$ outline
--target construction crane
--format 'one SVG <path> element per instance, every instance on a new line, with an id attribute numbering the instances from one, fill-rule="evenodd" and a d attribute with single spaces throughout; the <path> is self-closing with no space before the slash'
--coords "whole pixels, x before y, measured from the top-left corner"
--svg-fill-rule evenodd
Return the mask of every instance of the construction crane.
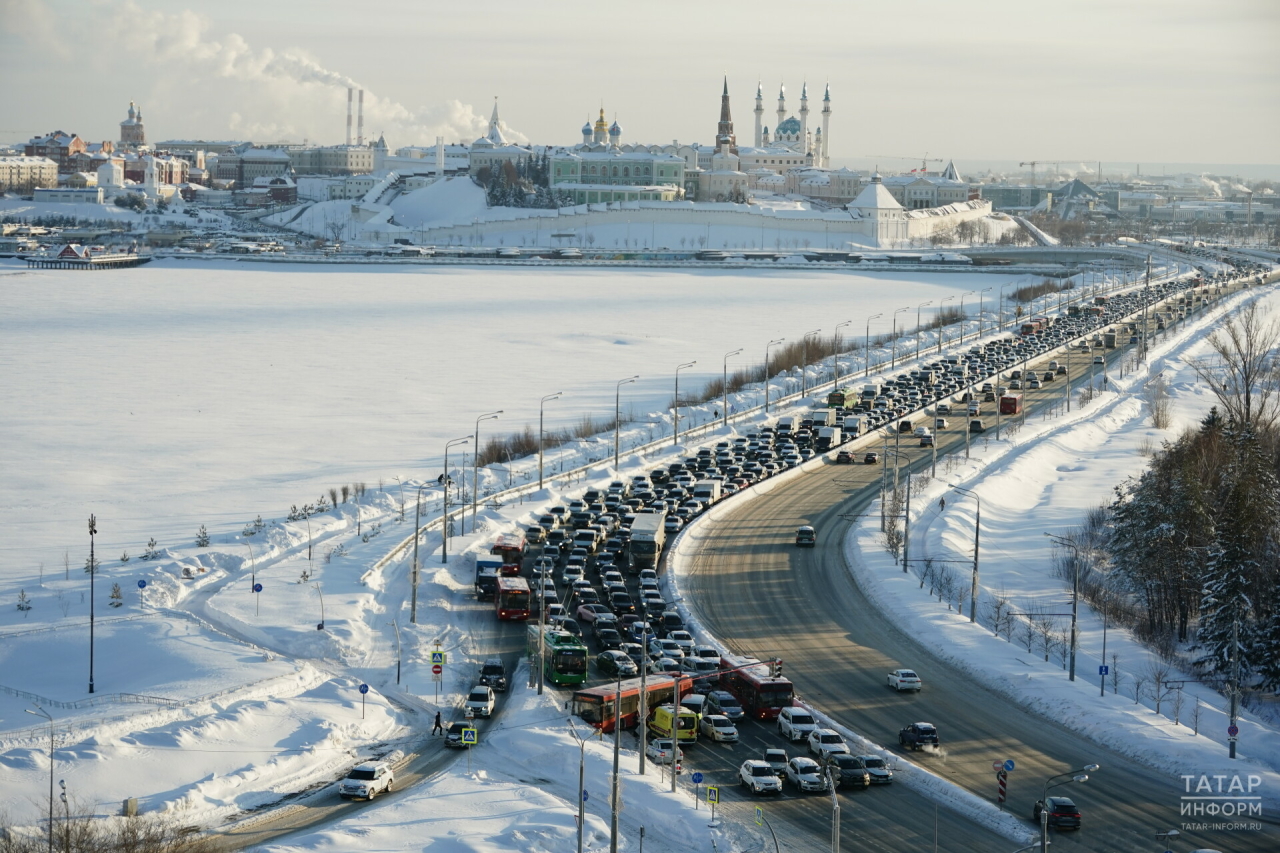
<path id="1" fill-rule="evenodd" d="M 1031 167 L 1031 182 L 1034 187 L 1036 180 L 1035 169 L 1038 163 L 1043 161 L 1026 161 L 1019 164 L 1020 167 L 1029 166 Z"/>
<path id="2" fill-rule="evenodd" d="M 924 156 L 907 156 L 881 155 L 867 155 L 876 158 L 899 160 L 907 160 L 914 161 L 919 160 L 921 163 L 920 172 L 927 172 L 927 163 L 931 162 L 938 163 L 946 162 L 942 159 L 938 158 L 928 158 L 928 152 L 925 152 Z"/>

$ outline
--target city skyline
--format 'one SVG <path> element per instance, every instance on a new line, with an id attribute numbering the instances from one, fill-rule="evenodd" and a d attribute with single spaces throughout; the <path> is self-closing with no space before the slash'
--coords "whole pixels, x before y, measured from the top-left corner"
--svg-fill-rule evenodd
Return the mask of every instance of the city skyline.
<path id="1" fill-rule="evenodd" d="M 1273 163 L 1280 73 L 1266 51 L 1280 33 L 1280 13 L 1272 4 L 1242 0 L 1206 7 L 1188 2 L 1079 3 L 1067 12 L 1028 18 L 1024 7 L 998 0 L 969 15 L 944 3 L 810 4 L 804 20 L 794 20 L 795 44 L 776 44 L 788 28 L 771 5 L 746 1 L 703 29 L 683 21 L 675 4 L 604 8 L 574 1 L 533 8 L 502 0 L 479 11 L 454 10 L 438 21 L 432 4 L 384 3 L 377 19 L 357 19 L 346 5 L 279 2 L 265 8 L 240 1 L 183 9 L 148 0 L 106 5 L 54 0 L 0 0 L 0 61 L 8 81 L 0 142 L 14 143 L 59 128 L 91 140 L 114 139 L 130 99 L 147 112 L 149 139 L 243 139 L 338 144 L 344 139 L 347 86 L 365 89 L 365 136 L 385 134 L 391 147 L 471 140 L 483 133 L 496 95 L 511 141 L 572 145 L 583 121 L 602 105 L 633 141 L 713 143 L 722 77 L 727 74 L 738 129 L 749 127 L 757 80 L 763 83 L 767 115 L 771 118 L 779 84 L 786 84 L 789 113 L 796 111 L 801 84 L 832 86 L 832 161 L 884 156 L 887 168 L 906 170 L 917 156 L 994 160 Z M 86 98 L 82 79 L 89 70 L 99 82 Z"/>

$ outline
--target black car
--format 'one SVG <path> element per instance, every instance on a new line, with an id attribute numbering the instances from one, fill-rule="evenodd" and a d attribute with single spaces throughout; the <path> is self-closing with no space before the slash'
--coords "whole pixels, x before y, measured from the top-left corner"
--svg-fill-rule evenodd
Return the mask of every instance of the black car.
<path id="1" fill-rule="evenodd" d="M 452 748 L 465 748 L 469 745 L 463 743 L 462 739 L 464 730 L 472 727 L 464 722 L 455 722 L 450 725 L 445 737 L 445 746 Z"/>
<path id="2" fill-rule="evenodd" d="M 615 592 L 610 595 L 609 600 L 609 605 L 615 614 L 620 616 L 626 614 L 635 612 L 635 606 L 629 594 L 625 592 Z"/>
<path id="3" fill-rule="evenodd" d="M 1081 815 L 1078 808 L 1071 799 L 1064 797 L 1050 797 L 1045 801 L 1037 801 L 1033 810 L 1034 821 L 1039 824 L 1047 802 L 1047 826 L 1058 829 L 1079 829 L 1081 825 Z"/>
<path id="4" fill-rule="evenodd" d="M 506 692 L 508 684 L 503 663 L 500 658 L 491 658 L 486 660 L 482 666 L 479 679 L 479 684 L 490 687 L 499 692 Z"/>
<path id="5" fill-rule="evenodd" d="M 596 633 L 596 638 L 602 650 L 619 650 L 623 641 L 621 634 L 615 628 L 601 628 Z"/>
<path id="6" fill-rule="evenodd" d="M 861 758 L 845 753 L 838 753 L 828 757 L 826 764 L 830 771 L 833 780 L 837 788 L 849 787 L 865 789 L 871 785 L 871 776 Z"/>
<path id="7" fill-rule="evenodd" d="M 596 660 L 597 668 L 601 674 L 616 677 L 620 675 L 625 677 L 637 675 L 638 667 L 636 663 L 629 655 L 617 650 L 606 650 L 599 655 Z"/>

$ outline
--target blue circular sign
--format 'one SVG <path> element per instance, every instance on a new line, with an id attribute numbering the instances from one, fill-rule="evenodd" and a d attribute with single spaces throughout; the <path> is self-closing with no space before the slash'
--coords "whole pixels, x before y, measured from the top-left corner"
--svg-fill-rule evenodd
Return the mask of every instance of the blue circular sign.
<path id="1" fill-rule="evenodd" d="M 703 780 L 703 774 L 700 772 L 694 772 L 691 776 L 691 780 L 696 784 L 700 784 Z"/>
<path id="2" fill-rule="evenodd" d="M 147 581 L 144 579 L 140 579 L 137 583 L 138 589 L 144 589 L 147 585 Z"/>
<path id="3" fill-rule="evenodd" d="M 1004 762 L 1003 767 L 1006 772 L 1012 772 L 1015 768 L 1015 763 L 1013 759 L 1009 759 Z"/>
<path id="4" fill-rule="evenodd" d="M 261 583 L 255 583 L 253 587 L 253 592 L 258 593 L 262 592 L 263 586 Z"/>
<path id="5" fill-rule="evenodd" d="M 361 684 L 358 691 L 362 694 L 367 694 L 369 690 L 369 686 L 366 684 Z"/>
<path id="6" fill-rule="evenodd" d="M 583 802 L 587 802 L 589 799 L 589 794 L 587 790 L 583 788 L 582 794 L 582 798 Z"/>

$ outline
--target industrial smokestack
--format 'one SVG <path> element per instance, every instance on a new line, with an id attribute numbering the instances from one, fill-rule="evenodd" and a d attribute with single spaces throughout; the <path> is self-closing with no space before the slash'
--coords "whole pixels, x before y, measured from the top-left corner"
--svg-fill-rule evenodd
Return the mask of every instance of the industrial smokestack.
<path id="1" fill-rule="evenodd" d="M 352 140 L 352 113 L 353 89 L 348 86 L 348 105 L 346 119 L 346 145 L 350 147 Z"/>
<path id="2" fill-rule="evenodd" d="M 357 143 L 362 146 L 364 144 L 363 129 L 363 89 L 359 90 L 358 105 Z"/>

